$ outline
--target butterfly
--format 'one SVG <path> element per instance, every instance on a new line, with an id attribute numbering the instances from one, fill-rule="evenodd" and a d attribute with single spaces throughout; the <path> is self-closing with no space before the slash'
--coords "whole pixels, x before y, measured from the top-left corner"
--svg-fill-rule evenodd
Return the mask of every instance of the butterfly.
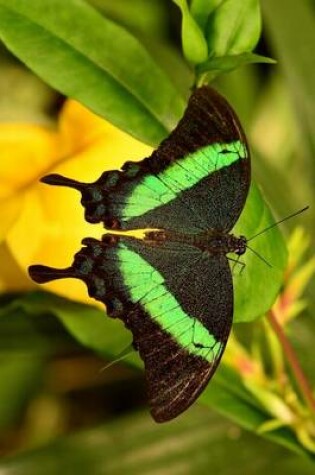
<path id="1" fill-rule="evenodd" d="M 246 237 L 230 234 L 244 207 L 250 183 L 250 156 L 246 138 L 236 114 L 226 100 L 208 85 L 193 91 L 183 116 L 176 127 L 151 155 L 140 162 L 126 162 L 119 171 L 107 171 L 94 183 L 88 184 L 53 174 L 42 178 L 43 183 L 70 187 L 80 191 L 87 221 L 93 223 L 103 222 L 107 232 L 101 239 L 87 238 L 82 241 L 83 248 L 75 255 L 73 265 L 63 270 L 39 265 L 31 266 L 29 272 L 34 281 L 42 283 L 61 278 L 77 278 L 85 281 L 90 296 L 104 303 L 109 316 L 120 318 L 133 335 L 133 344 L 144 362 L 148 396 L 152 416 L 158 422 L 170 421 L 187 409 L 202 392 L 215 372 L 224 351 L 232 325 L 233 313 L 233 284 L 229 253 L 235 253 L 236 261 L 246 250 Z M 145 229 L 142 240 L 123 231 Z"/>

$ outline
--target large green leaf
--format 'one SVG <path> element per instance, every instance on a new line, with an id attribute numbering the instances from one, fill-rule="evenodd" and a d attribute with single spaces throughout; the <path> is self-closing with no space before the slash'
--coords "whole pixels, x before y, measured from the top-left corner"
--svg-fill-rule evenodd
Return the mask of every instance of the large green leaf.
<path id="1" fill-rule="evenodd" d="M 240 430 L 209 412 L 196 407 L 179 419 L 168 424 L 158 425 L 151 421 L 148 414 L 136 414 L 116 420 L 114 422 L 61 439 L 40 449 L 4 460 L 0 464 L 0 470 L 4 473 L 20 475 L 53 475 L 57 473 L 105 475 L 120 475 L 125 473 L 129 475 L 176 474 L 181 475 L 219 473 L 223 475 L 264 475 L 270 472 L 279 475 L 293 475 L 297 474 L 310 475 L 314 473 L 314 466 L 311 461 L 286 452 L 282 448 L 278 447 Z"/>
<path id="2" fill-rule="evenodd" d="M 24 414 L 25 408 L 30 399 L 41 389 L 46 363 L 52 352 L 58 349 L 73 348 L 74 342 L 66 332 L 60 333 L 61 325 L 55 317 L 48 318 L 47 313 L 42 312 L 39 318 L 30 318 L 23 310 L 22 305 L 18 305 L 16 300 L 6 302 L 2 297 L 0 303 L 0 378 L 1 382 L 0 389 L 0 432 L 7 428 L 11 428 L 20 421 Z"/>
<path id="3" fill-rule="evenodd" d="M 287 253 L 285 243 L 282 235 L 278 227 L 274 227 L 251 241 L 247 245 L 252 249 L 247 249 L 246 254 L 239 259 L 246 264 L 245 270 L 240 270 L 237 264 L 233 270 L 234 282 L 235 303 L 234 312 L 234 322 L 238 322 L 251 321 L 264 314 L 270 309 L 276 298 L 283 282 L 283 278 L 287 260 Z M 262 198 L 262 196 L 257 186 L 252 184 L 247 202 L 243 212 L 233 231 L 237 235 L 244 235 L 249 239 L 271 225 L 274 221 L 268 207 Z M 261 257 L 260 259 L 255 253 L 258 253 Z M 266 260 L 271 267 L 265 262 L 262 259 Z"/>
<path id="4" fill-rule="evenodd" d="M 93 306 L 84 305 L 61 298 L 53 294 L 38 292 L 27 294 L 23 297 L 17 299 L 11 303 L 9 308 L 3 312 L 21 311 L 25 314 L 30 316 L 34 321 L 34 317 L 47 319 L 47 315 L 53 315 L 59 319 L 67 330 L 72 335 L 83 345 L 96 351 L 103 356 L 109 355 L 113 358 L 125 347 L 130 340 L 130 336 L 128 332 L 124 330 L 123 324 L 118 320 L 109 318 L 105 312 Z"/>
<path id="5" fill-rule="evenodd" d="M 45 359 L 42 354 L 19 351 L 12 351 L 12 349 L 8 349 L 0 351 L 0 377 L 1 381 L 0 390 L 0 433 L 6 428 L 11 427 L 16 424 L 23 413 L 24 407 L 27 401 L 39 388 L 42 377 Z"/>
<path id="6" fill-rule="evenodd" d="M 11 51 L 47 82 L 61 92 L 75 98 L 125 131 L 146 142 L 155 144 L 162 140 L 174 126 L 184 108 L 184 102 L 168 78 L 155 63 L 142 45 L 128 32 L 111 21 L 103 17 L 82 0 L 51 0 L 48 4 L 39 0 L 0 0 L 0 37 Z"/>

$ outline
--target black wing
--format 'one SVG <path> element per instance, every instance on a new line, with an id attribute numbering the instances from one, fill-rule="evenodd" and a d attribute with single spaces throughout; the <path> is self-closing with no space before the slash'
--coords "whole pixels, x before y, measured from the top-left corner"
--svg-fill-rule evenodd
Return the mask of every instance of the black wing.
<path id="1" fill-rule="evenodd" d="M 64 270 L 58 270 L 40 266 L 30 267 L 30 275 L 36 282 L 45 282 L 56 278 L 73 277 L 81 279 L 87 284 L 90 296 L 101 301 L 107 305 L 109 315 L 122 319 L 133 335 L 134 344 L 144 362 L 148 393 L 152 414 L 155 420 L 161 422 L 169 420 L 180 414 L 192 404 L 204 388 L 215 371 L 225 347 L 232 323 L 233 303 L 232 277 L 226 256 L 214 256 L 185 244 L 168 243 L 158 244 L 120 236 L 107 235 L 105 243 L 90 238 L 83 241 L 86 245 L 76 256 L 72 266 Z"/>
<path id="2" fill-rule="evenodd" d="M 235 113 L 225 99 L 211 88 L 205 86 L 193 92 L 183 117 L 173 132 L 165 139 L 151 156 L 138 163 L 126 162 L 121 171 L 106 171 L 94 184 L 84 184 L 56 175 L 45 177 L 43 181 L 51 184 L 68 186 L 78 189 L 82 194 L 82 203 L 86 209 L 86 219 L 90 222 L 103 222 L 108 229 L 123 229 L 158 228 L 195 233 L 205 229 L 230 230 L 237 220 L 245 203 L 250 182 L 250 160 L 245 135 Z"/>

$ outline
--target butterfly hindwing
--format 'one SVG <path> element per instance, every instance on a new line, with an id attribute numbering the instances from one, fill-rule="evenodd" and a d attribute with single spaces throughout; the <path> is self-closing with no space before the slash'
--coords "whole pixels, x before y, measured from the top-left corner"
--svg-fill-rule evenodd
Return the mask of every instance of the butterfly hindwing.
<path id="1" fill-rule="evenodd" d="M 250 158 L 245 135 L 234 112 L 225 99 L 209 87 L 202 87 L 193 93 L 183 117 L 175 129 L 150 157 L 142 162 L 145 172 L 138 183 L 133 186 L 132 191 L 127 197 L 121 209 L 124 229 L 154 227 L 177 231 L 181 230 L 194 233 L 206 229 L 230 230 L 237 220 L 246 200 L 250 181 Z M 159 203 L 150 202 L 151 193 L 158 195 Z"/>
<path id="2" fill-rule="evenodd" d="M 212 89 L 206 86 L 196 90 L 192 95 L 183 117 L 169 137 L 165 139 L 151 156 L 137 163 L 127 161 L 120 171 L 107 171 L 94 184 L 82 184 L 53 174 L 43 179 L 47 183 L 71 186 L 82 191 L 82 203 L 86 209 L 86 219 L 91 222 L 103 222 L 108 229 L 118 229 L 127 230 L 152 227 L 178 231 L 183 229 L 189 233 L 196 233 L 209 228 L 230 230 L 237 220 L 246 200 L 250 179 L 250 166 L 249 153 L 244 133 L 234 112 L 226 100 Z"/>
<path id="3" fill-rule="evenodd" d="M 156 243 L 114 235 L 107 235 L 104 242 L 88 238 L 83 242 L 87 245 L 76 256 L 72 267 L 66 271 L 69 276 L 80 278 L 88 285 L 89 295 L 107 304 L 109 315 L 121 318 L 133 334 L 133 342 L 145 364 L 148 392 L 152 415 L 158 421 L 165 421 L 175 417 L 193 403 L 213 374 L 221 357 L 231 328 L 233 308 L 233 294 L 231 272 L 225 255 L 211 255 L 186 244 L 173 242 Z M 43 276 L 43 267 L 38 272 Z M 37 270 L 33 268 L 33 278 Z"/>
<path id="4" fill-rule="evenodd" d="M 136 310 L 127 323 L 132 331 L 140 354 L 145 364 L 148 392 L 152 415 L 158 422 L 174 418 L 192 404 L 207 384 L 214 372 L 220 360 L 231 328 L 233 308 L 233 294 L 231 273 L 226 256 L 213 256 L 187 245 L 168 242 L 158 245 L 154 245 L 135 240 L 130 240 L 125 244 L 129 247 L 127 253 L 134 257 L 132 261 L 136 269 L 141 269 L 143 263 L 152 274 L 142 288 L 136 271 L 125 280 L 129 286 L 129 298 L 136 300 Z"/>

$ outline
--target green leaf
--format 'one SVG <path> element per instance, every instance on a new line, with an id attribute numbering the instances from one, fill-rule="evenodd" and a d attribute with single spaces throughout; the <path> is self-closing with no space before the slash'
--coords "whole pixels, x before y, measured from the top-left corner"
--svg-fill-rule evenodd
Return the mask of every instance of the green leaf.
<path id="1" fill-rule="evenodd" d="M 261 18 L 258 0 L 224 0 L 210 16 L 207 25 L 209 52 L 210 56 L 219 56 L 234 55 L 251 51 L 257 43 L 261 32 Z"/>
<path id="2" fill-rule="evenodd" d="M 21 298 L 16 300 L 11 306 L 11 308 L 20 309 L 27 314 L 32 315 L 38 315 L 51 314 L 58 318 L 69 332 L 83 345 L 92 349 L 102 355 L 114 357 L 123 349 L 130 340 L 130 334 L 124 328 L 122 322 L 116 319 L 111 319 L 106 315 L 105 310 L 101 310 L 93 306 L 85 305 L 68 300 L 49 293 L 41 292 L 35 292 L 28 294 Z"/>
<path id="3" fill-rule="evenodd" d="M 234 310 L 234 322 L 242 322 L 255 320 L 256 318 L 265 314 L 270 308 L 274 302 L 282 285 L 284 273 L 287 261 L 287 251 L 283 237 L 279 227 L 275 227 L 249 242 L 249 246 L 254 250 L 248 249 L 246 254 L 239 259 L 247 265 L 241 273 L 238 264 L 234 269 L 233 275 L 235 299 Z M 264 201 L 258 187 L 252 184 L 246 204 L 243 212 L 233 231 L 237 235 L 244 235 L 249 239 L 275 222 L 268 207 Z M 271 268 L 257 256 L 253 251 L 257 253 L 271 265 Z"/>
<path id="4" fill-rule="evenodd" d="M 277 62 L 270 58 L 256 54 L 252 53 L 243 53 L 239 54 L 233 55 L 228 55 L 224 56 L 211 58 L 205 62 L 197 66 L 196 70 L 199 75 L 207 73 L 207 77 L 208 83 L 215 78 L 215 77 L 224 72 L 227 72 L 245 65 L 253 63 L 263 63 L 274 64 Z"/>
<path id="5" fill-rule="evenodd" d="M 10 349 L 0 351 L 0 377 L 1 381 L 0 390 L 0 431 L 17 423 L 23 412 L 24 406 L 29 398 L 39 389 L 40 384 L 43 373 L 44 363 L 45 358 L 39 354 L 22 351 L 18 352 Z"/>
<path id="6" fill-rule="evenodd" d="M 182 45 L 184 54 L 187 60 L 192 63 L 196 64 L 204 62 L 208 56 L 208 50 L 207 43 L 205 39 L 201 30 L 191 14 L 188 7 L 187 0 L 173 0 L 174 3 L 180 7 L 182 15 Z"/>
<path id="7" fill-rule="evenodd" d="M 83 0 L 50 0 L 49 4 L 40 0 L 13 0 L 9 2 L 0 0 L 0 37 L 9 49 L 49 84 L 64 94 L 73 97 L 123 130 L 148 143 L 158 144 L 174 126 L 184 109 L 184 102 L 166 75 L 155 63 L 141 44 L 130 33 L 98 13 Z"/>
<path id="8" fill-rule="evenodd" d="M 261 439 L 238 429 L 218 416 L 196 407 L 178 419 L 167 424 L 159 425 L 151 421 L 148 414 L 140 413 L 118 419 L 110 423 L 63 438 L 42 448 L 3 460 L 0 464 L 0 468 L 3 473 L 11 473 L 15 475 L 42 475 L 44 466 L 44 475 L 54 475 L 58 473 L 92 474 L 97 475 L 107 474 L 114 475 L 126 474 L 130 475 L 169 474 L 197 474 L 218 473 L 222 475 L 240 475 L 247 474 L 264 475 L 269 472 L 279 475 L 293 475 L 297 474 L 310 475 L 314 473 L 314 464 L 305 457 L 301 458 Z"/>
<path id="9" fill-rule="evenodd" d="M 49 299 L 50 294 L 35 292 L 11 297 L 7 303 L 0 299 L 0 354 L 9 352 L 31 354 L 36 354 L 39 359 L 45 358 L 49 355 L 68 348 L 72 348 L 78 345 L 55 317 L 54 312 L 50 311 L 52 303 Z"/>
<path id="10" fill-rule="evenodd" d="M 214 11 L 223 0 L 191 0 L 191 6 L 190 10 L 192 15 L 203 31 L 205 30 L 206 24 L 210 13 Z"/>
<path id="11" fill-rule="evenodd" d="M 19 423 L 22 417 L 28 401 L 38 393 L 41 387 L 46 363 L 54 348 L 61 347 L 61 338 L 56 339 L 50 319 L 41 320 L 48 330 L 45 336 L 43 332 L 43 325 L 40 325 L 32 319 L 20 308 L 15 305 L 16 300 L 7 299 L 2 295 L 0 299 L 0 376 L 1 383 L 0 388 L 0 431 L 10 428 Z M 62 348 L 65 348 L 64 342 L 72 341 L 67 334 L 66 338 L 62 338 Z M 22 299 L 27 298 L 23 295 Z M 55 318 L 54 322 L 58 323 Z"/>
<path id="12" fill-rule="evenodd" d="M 149 36 L 155 39 L 162 36 L 167 28 L 166 22 L 167 6 L 159 0 L 129 0 L 89 0 L 89 3 L 105 14 L 106 17 L 125 27 L 134 34 L 142 38 Z"/>

